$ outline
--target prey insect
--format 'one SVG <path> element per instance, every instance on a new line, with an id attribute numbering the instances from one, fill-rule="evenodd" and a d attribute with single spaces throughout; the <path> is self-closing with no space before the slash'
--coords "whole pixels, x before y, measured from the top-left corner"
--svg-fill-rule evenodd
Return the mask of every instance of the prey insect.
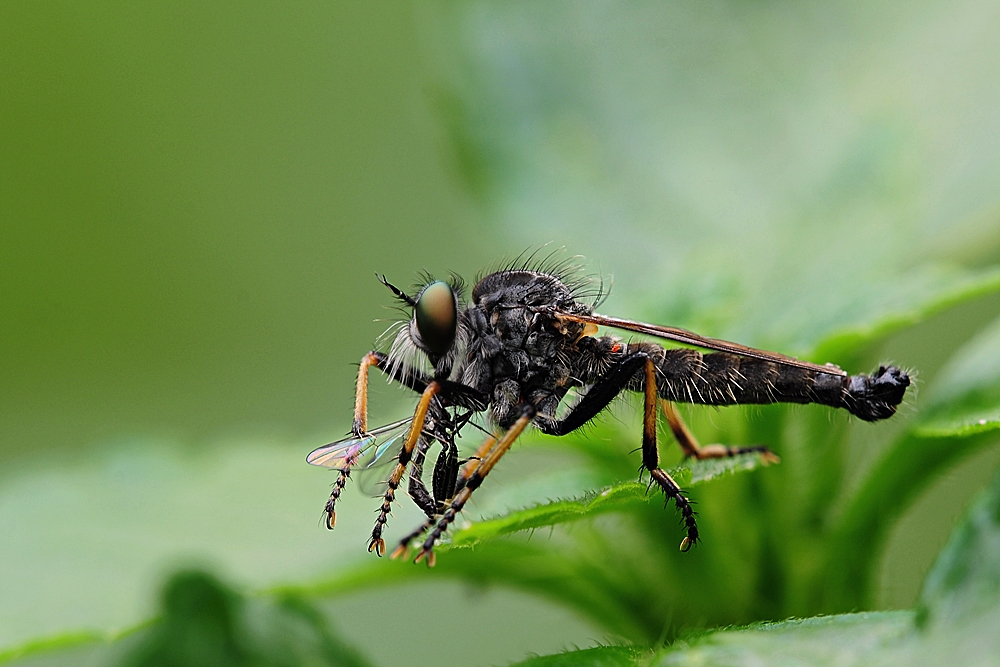
<path id="1" fill-rule="evenodd" d="M 428 519 L 400 541 L 392 557 L 408 555 L 411 543 L 420 538 L 416 561 L 435 562 L 433 549 L 502 456 L 529 425 L 551 435 L 565 435 L 588 423 L 624 391 L 643 395 L 642 468 L 680 513 L 685 531 L 680 547 L 684 552 L 700 540 L 696 516 L 688 497 L 670 475 L 658 466 L 657 425 L 661 411 L 685 455 L 698 459 L 728 457 L 756 451 L 768 462 L 778 458 L 765 447 L 700 446 L 671 405 L 676 402 L 721 406 L 738 404 L 813 403 L 846 410 L 866 422 L 891 418 L 910 384 L 908 374 L 896 366 L 881 366 L 872 374 L 849 375 L 834 364 L 820 365 L 679 329 L 605 316 L 594 312 L 603 296 L 564 265 L 533 268 L 526 263 L 511 265 L 480 277 L 466 301 L 464 286 L 457 277 L 448 282 L 429 279 L 413 296 L 378 277 L 413 316 L 401 322 L 390 352 L 371 351 L 362 358 L 358 372 L 353 426 L 350 437 L 312 451 L 307 461 L 341 471 L 325 508 L 327 527 L 335 525 L 335 505 L 352 471 L 392 452 L 396 457 L 368 545 L 379 557 L 385 553 L 384 529 L 403 476 L 409 474 L 408 493 Z M 367 421 L 367 393 L 370 369 L 374 367 L 420 396 L 412 418 L 369 431 Z M 488 436 L 473 457 L 461 463 L 455 440 L 475 414 L 486 413 L 497 434 Z M 600 325 L 713 351 L 707 354 L 690 347 L 666 348 L 652 341 L 627 341 L 612 335 L 598 335 Z M 430 448 L 440 445 L 429 491 L 423 481 L 423 467 Z M 559 407 L 572 388 L 580 397 L 560 413 Z"/>
<path id="2" fill-rule="evenodd" d="M 398 444 L 412 418 L 407 418 L 372 430 L 363 434 L 355 434 L 338 441 L 313 450 L 307 457 L 307 462 L 314 465 L 339 469 L 340 473 L 325 511 L 326 525 L 331 530 L 335 524 L 335 504 L 345 486 L 351 470 L 357 468 L 368 469 L 375 465 L 393 445 Z"/>

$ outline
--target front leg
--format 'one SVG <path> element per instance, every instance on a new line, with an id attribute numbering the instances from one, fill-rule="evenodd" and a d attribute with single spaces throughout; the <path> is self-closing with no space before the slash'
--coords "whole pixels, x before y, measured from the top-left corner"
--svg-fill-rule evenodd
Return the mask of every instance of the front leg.
<path id="1" fill-rule="evenodd" d="M 356 384 L 356 397 L 352 432 L 359 437 L 367 432 L 367 400 L 369 376 L 369 368 L 373 366 L 386 374 L 391 379 L 421 395 L 432 381 L 431 377 L 397 363 L 392 363 L 388 355 L 378 351 L 370 351 L 361 359 Z M 479 412 L 488 408 L 488 398 L 474 388 L 459 383 L 438 378 L 439 395 L 443 405 L 459 407 Z"/>
<path id="2" fill-rule="evenodd" d="M 416 408 L 410 430 L 399 454 L 397 463 L 387 482 L 387 486 L 379 513 L 369 543 L 369 552 L 375 551 L 378 556 L 382 556 L 385 551 L 385 542 L 381 535 L 387 520 L 396 491 L 410 461 L 417 442 L 421 435 L 431 401 L 440 389 L 440 385 L 433 380 L 426 387 Z"/>
<path id="3" fill-rule="evenodd" d="M 361 436 L 367 433 L 367 403 L 369 368 L 373 366 L 384 372 L 392 379 L 418 393 L 424 392 L 431 379 L 414 371 L 406 371 L 397 364 L 390 364 L 388 355 L 378 351 L 370 351 L 361 359 L 356 384 L 356 397 L 352 430 L 355 436 Z"/>
<path id="4" fill-rule="evenodd" d="M 430 377 L 398 364 L 391 363 L 387 354 L 377 351 L 370 351 L 360 361 L 356 383 L 356 395 L 352 433 L 359 438 L 368 434 L 368 398 L 369 368 L 374 367 L 387 374 L 389 378 L 418 393 L 423 394 L 432 381 Z M 444 405 L 454 405 L 474 410 L 484 410 L 487 404 L 486 399 L 475 389 L 453 382 L 444 380 L 437 382 L 439 395 Z M 324 509 L 327 527 L 332 529 L 336 522 L 336 503 L 343 491 L 355 460 L 350 460 L 342 468 Z M 423 499 L 418 488 L 412 497 L 426 513 L 426 504 L 420 504 Z M 386 518 L 380 514 L 381 520 Z M 423 495 L 429 497 L 426 491 Z"/>
<path id="5" fill-rule="evenodd" d="M 369 368 L 373 366 L 387 373 L 389 377 L 422 394 L 431 380 L 418 373 L 405 372 L 397 365 L 390 364 L 388 356 L 379 351 L 370 351 L 360 361 L 356 383 L 356 391 L 354 415 L 352 430 L 353 435 L 360 438 L 368 434 L 367 420 L 368 414 L 367 403 Z M 346 461 L 339 474 L 324 508 L 325 522 L 328 529 L 333 529 L 336 523 L 336 504 L 346 485 L 353 467 L 359 457 L 355 457 Z"/>

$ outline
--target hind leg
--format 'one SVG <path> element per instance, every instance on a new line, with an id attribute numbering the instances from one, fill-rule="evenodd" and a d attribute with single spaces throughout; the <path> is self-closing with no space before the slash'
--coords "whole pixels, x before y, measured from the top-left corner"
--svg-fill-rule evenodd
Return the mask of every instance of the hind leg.
<path id="1" fill-rule="evenodd" d="M 766 447 L 761 445 L 742 447 L 735 447 L 716 444 L 701 446 L 682 420 L 671 402 L 661 398 L 660 405 L 675 438 L 686 457 L 702 460 L 706 459 L 731 457 L 747 453 L 759 453 L 764 463 L 778 463 L 781 459 Z"/>

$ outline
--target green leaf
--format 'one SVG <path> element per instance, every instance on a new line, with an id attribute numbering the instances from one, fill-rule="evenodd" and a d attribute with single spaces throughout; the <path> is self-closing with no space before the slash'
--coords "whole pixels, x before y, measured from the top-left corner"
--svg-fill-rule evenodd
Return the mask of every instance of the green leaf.
<path id="1" fill-rule="evenodd" d="M 80 636 L 66 637 L 26 646 L 15 652 L 7 652 L 8 660 L 0 659 L 1 664 L 113 664 L 125 667 L 194 667 L 199 665 L 225 667 L 295 667 L 302 665 L 337 667 L 368 667 L 368 661 L 329 631 L 325 617 L 302 599 L 292 595 L 246 598 L 225 586 L 214 577 L 202 572 L 189 571 L 176 573 L 164 587 L 161 618 L 115 637 Z"/>
<path id="2" fill-rule="evenodd" d="M 873 603 L 871 581 L 877 558 L 891 528 L 909 505 L 937 476 L 963 458 L 996 441 L 989 433 L 971 434 L 962 432 L 946 436 L 923 437 L 913 432 L 898 440 L 888 454 L 882 458 L 853 496 L 830 537 L 826 566 L 827 575 L 823 580 L 827 603 L 834 610 L 856 605 L 860 599 L 867 604 Z"/>
<path id="3" fill-rule="evenodd" d="M 637 505 L 657 501 L 662 502 L 662 494 L 652 492 L 646 484 L 627 482 L 611 486 L 579 498 L 555 501 L 511 512 L 500 517 L 471 524 L 456 531 L 451 538 L 451 545 L 455 547 L 467 547 L 510 533 L 550 526 L 596 516 L 608 512 L 626 510 Z M 747 454 L 730 458 L 695 461 L 688 466 L 672 470 L 670 474 L 681 487 L 700 483 L 735 472 L 752 470 L 763 463 L 759 454 Z"/>
<path id="4" fill-rule="evenodd" d="M 342 562 L 367 555 L 350 540 L 336 540 L 318 522 L 335 474 L 304 464 L 308 443 L 297 444 L 236 440 L 193 451 L 175 442 L 130 439 L 85 460 L 70 458 L 62 468 L 28 467 L 0 485 L 0 566 L 4 576 L 0 596 L 0 647 L 15 646 L 33 637 L 56 635 L 70 629 L 87 628 L 103 636 L 105 629 L 128 627 L 149 616 L 157 579 L 177 562 L 197 558 L 216 563 L 252 588 L 315 576 L 335 558 Z M 362 533 L 369 530 L 370 501 L 354 489 L 345 494 L 339 531 Z"/>
<path id="5" fill-rule="evenodd" d="M 995 431 L 1000 430 L 1000 336 L 1000 320 L 955 353 L 932 388 L 930 405 L 901 437 L 897 439 L 868 474 L 864 482 L 851 498 L 836 527 L 828 554 L 826 586 L 833 609 L 842 609 L 853 604 L 869 589 L 874 559 L 889 530 L 911 501 L 935 478 L 962 458 L 996 442 Z"/>
<path id="6" fill-rule="evenodd" d="M 741 628 L 701 633 L 679 641 L 653 655 L 625 647 L 610 647 L 531 659 L 518 664 L 525 666 L 623 664 L 703 667 L 741 665 L 792 664 L 813 667 L 848 665 L 936 665 L 940 664 L 989 665 L 999 664 L 1000 642 L 996 630 L 1000 615 L 1000 474 L 989 489 L 973 507 L 948 543 L 927 579 L 920 611 L 867 612 L 752 625 Z"/>
<path id="7" fill-rule="evenodd" d="M 972 435 L 1000 429 L 1000 319 L 981 332 L 953 356 L 932 387 L 932 394 L 929 406 L 916 428 L 916 433 L 924 437 L 949 437 L 955 435 Z"/>
<path id="8" fill-rule="evenodd" d="M 570 651 L 558 654 L 534 657 L 511 666 L 512 667 L 641 667 L 649 664 L 652 652 L 625 646 L 604 646 L 576 651 Z"/>
<path id="9" fill-rule="evenodd" d="M 722 590 L 728 577 L 713 571 L 712 553 L 703 550 L 695 556 L 676 552 L 682 536 L 675 513 L 662 507 L 662 495 L 634 482 L 611 486 L 606 495 L 592 494 L 580 499 L 553 502 L 459 529 L 453 537 L 453 548 L 441 545 L 436 567 L 428 569 L 405 562 L 375 562 L 345 570 L 325 580 L 290 589 L 305 595 L 334 596 L 361 589 L 396 585 L 406 581 L 438 577 L 455 578 L 483 584 L 498 584 L 529 591 L 570 607 L 618 636 L 644 643 L 654 642 L 664 634 L 664 615 L 675 599 L 668 595 L 650 595 L 650 591 L 675 588 L 690 566 L 706 571 Z M 728 477 L 744 477 L 732 473 L 761 465 L 758 455 L 746 455 L 735 458 L 693 462 L 689 468 L 673 471 L 684 485 Z M 524 536 L 501 540 L 490 539 L 515 531 L 588 517 L 598 517 L 611 510 L 624 512 L 622 519 L 615 517 L 602 526 L 587 524 L 549 537 L 547 530 L 542 537 Z M 613 538 L 604 533 L 608 525 L 617 526 Z M 671 563 L 671 558 L 690 561 L 687 567 Z M 702 590 L 708 591 L 717 585 L 709 582 Z M 691 587 L 704 586 L 695 581 Z"/>
<path id="10" fill-rule="evenodd" d="M 617 568 L 609 573 L 606 558 L 594 558 L 594 553 L 538 540 L 528 541 L 513 539 L 481 543 L 473 549 L 452 549 L 438 557 L 435 568 L 428 568 L 405 561 L 372 561 L 340 572 L 329 578 L 311 583 L 284 587 L 271 591 L 311 597 L 330 597 L 361 590 L 389 587 L 410 581 L 440 578 L 457 579 L 483 585 L 502 585 L 531 592 L 576 609 L 614 635 L 638 642 L 662 633 L 662 622 L 657 614 L 650 614 L 648 606 L 637 603 L 637 595 L 649 601 L 648 590 L 633 591 L 615 576 L 628 578 L 628 573 Z"/>
<path id="11" fill-rule="evenodd" d="M 856 312 L 849 313 L 843 324 L 834 327 L 820 339 L 810 357 L 817 359 L 833 360 L 846 365 L 874 342 L 892 333 L 917 323 L 936 313 L 968 301 L 1000 291 L 1000 266 L 974 271 L 930 265 L 917 268 L 906 275 L 895 277 L 892 282 L 865 290 L 858 298 L 863 304 L 858 304 Z"/>
<path id="12" fill-rule="evenodd" d="M 514 511 L 497 518 L 476 522 L 455 532 L 451 539 L 451 546 L 466 547 L 509 533 L 555 525 L 597 515 L 605 512 L 627 509 L 630 505 L 649 502 L 653 496 L 644 484 L 630 482 L 608 487 L 580 498 L 552 502 Z"/>
<path id="13" fill-rule="evenodd" d="M 884 651 L 892 649 L 913 631 L 913 612 L 868 612 L 755 625 L 739 629 L 709 633 L 687 642 L 679 642 L 662 652 L 652 664 L 676 666 L 702 667 L 716 665 L 794 664 L 814 667 L 864 664 Z"/>
<path id="14" fill-rule="evenodd" d="M 969 621 L 971 617 L 982 616 L 1000 610 L 1000 473 L 992 485 L 975 503 L 942 552 L 927 578 L 921 600 L 923 621 L 928 624 L 943 624 L 960 625 Z"/>
<path id="15" fill-rule="evenodd" d="M 989 492 L 977 502 L 942 554 L 928 579 L 920 614 L 907 611 L 857 613 L 751 625 L 690 635 L 657 652 L 637 646 L 608 646 L 530 658 L 518 664 L 523 667 L 575 665 L 601 667 L 634 667 L 661 665 L 701 667 L 760 664 L 797 664 L 810 667 L 864 664 L 934 665 L 951 657 L 958 664 L 993 664 L 988 657 L 997 655 L 996 621 L 1000 619 L 1000 474 Z M 201 573 L 181 573 L 166 588 L 163 620 L 111 644 L 92 637 L 70 638 L 27 650 L 4 664 L 72 665 L 84 659 L 94 662 L 134 665 L 295 665 L 302 664 L 364 666 L 364 659 L 330 635 L 320 614 L 302 600 L 303 593 L 329 594 L 320 588 L 277 591 L 271 596 L 246 600 Z M 491 552 L 489 545 L 474 556 L 477 566 L 501 582 L 513 573 L 527 573 L 523 568 L 503 569 L 511 550 Z M 559 578 L 583 592 L 592 582 L 587 572 L 568 566 Z M 422 570 L 392 564 L 376 568 L 386 573 Z M 590 605 L 601 606 L 600 597 L 590 597 Z M 449 555 L 462 560 L 462 549 Z M 392 583 L 392 577 L 382 577 L 380 584 Z M 554 572 L 535 572 L 535 576 L 551 576 Z"/>
<path id="16" fill-rule="evenodd" d="M 842 665 L 881 664 L 880 660 L 891 660 L 883 664 L 914 664 L 891 662 L 892 658 L 910 654 L 903 651 L 914 636 L 913 613 L 907 611 L 858 613 L 752 625 L 740 628 L 704 633 L 675 642 L 672 646 L 655 652 L 624 646 L 604 647 L 534 658 L 518 663 L 515 667 L 558 667 L 573 665 L 584 667 L 622 666 L 635 667 L 649 665 L 680 667 L 727 667 L 735 665 L 779 665 L 792 664 L 804 667 L 838 667 Z"/>

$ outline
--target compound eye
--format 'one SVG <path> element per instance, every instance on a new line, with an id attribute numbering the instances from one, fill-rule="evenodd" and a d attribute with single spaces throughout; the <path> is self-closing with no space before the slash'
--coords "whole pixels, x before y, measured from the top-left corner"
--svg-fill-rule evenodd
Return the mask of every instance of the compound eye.
<path id="1" fill-rule="evenodd" d="M 416 326 L 424 346 L 436 355 L 444 355 L 450 348 L 455 338 L 457 323 L 457 313 L 454 293 L 449 285 L 441 281 L 435 281 L 426 286 L 418 296 L 415 310 Z"/>

